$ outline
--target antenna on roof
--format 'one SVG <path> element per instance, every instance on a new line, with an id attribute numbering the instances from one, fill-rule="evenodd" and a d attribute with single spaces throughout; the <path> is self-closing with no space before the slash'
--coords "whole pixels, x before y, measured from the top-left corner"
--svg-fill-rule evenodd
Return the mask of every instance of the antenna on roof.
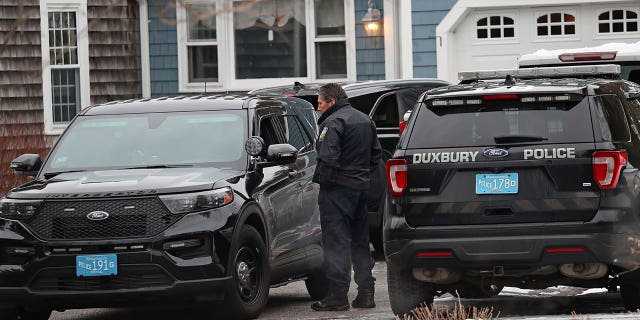
<path id="1" fill-rule="evenodd" d="M 208 93 L 207 92 L 207 83 L 205 80 L 204 85 L 204 94 Z"/>

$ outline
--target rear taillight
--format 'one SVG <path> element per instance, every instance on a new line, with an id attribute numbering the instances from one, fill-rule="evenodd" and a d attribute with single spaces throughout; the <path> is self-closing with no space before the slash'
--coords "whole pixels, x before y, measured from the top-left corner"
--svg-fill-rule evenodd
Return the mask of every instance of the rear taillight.
<path id="1" fill-rule="evenodd" d="M 405 159 L 391 159 L 386 162 L 386 171 L 388 184 L 391 195 L 397 197 L 402 196 L 406 189 L 407 185 L 407 163 Z"/>
<path id="2" fill-rule="evenodd" d="M 402 120 L 399 124 L 399 132 L 402 133 L 403 133 L 404 130 L 406 126 L 407 122 L 407 121 Z"/>
<path id="3" fill-rule="evenodd" d="M 559 60 L 566 62 L 589 61 L 616 60 L 615 59 L 617 55 L 617 51 L 612 51 L 608 52 L 593 52 L 571 53 L 565 53 L 558 56 Z"/>
<path id="4" fill-rule="evenodd" d="M 627 163 L 627 151 L 598 151 L 593 153 L 593 177 L 600 189 L 612 189 L 616 187 L 618 182 L 621 170 Z"/>
<path id="5" fill-rule="evenodd" d="M 482 100 L 485 101 L 489 101 L 508 100 L 519 100 L 520 96 L 516 94 L 498 94 L 494 95 L 486 95 L 482 96 Z"/>

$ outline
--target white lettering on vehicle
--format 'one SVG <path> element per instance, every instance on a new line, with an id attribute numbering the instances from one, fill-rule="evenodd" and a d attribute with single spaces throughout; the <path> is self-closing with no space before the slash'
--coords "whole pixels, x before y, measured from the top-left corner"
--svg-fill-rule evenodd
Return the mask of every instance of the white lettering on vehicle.
<path id="1" fill-rule="evenodd" d="M 571 158 L 575 158 L 575 148 L 553 148 L 549 149 L 546 148 L 542 149 L 524 149 L 524 160 L 533 159 L 558 159 Z"/>
<path id="2" fill-rule="evenodd" d="M 417 153 L 413 154 L 413 164 L 428 163 L 441 163 L 464 162 L 475 162 L 478 151 L 471 152 L 467 151 L 461 152 L 446 152 L 424 153 Z"/>

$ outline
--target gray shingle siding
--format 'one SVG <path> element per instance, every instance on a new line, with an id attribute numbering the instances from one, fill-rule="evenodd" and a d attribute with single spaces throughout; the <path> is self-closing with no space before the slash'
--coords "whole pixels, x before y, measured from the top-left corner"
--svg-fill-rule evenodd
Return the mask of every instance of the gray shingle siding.
<path id="1" fill-rule="evenodd" d="M 458 0 L 412 0 L 412 35 L 413 51 L 414 77 L 437 77 L 436 44 L 436 28 L 449 11 L 455 4 Z"/>
<path id="2" fill-rule="evenodd" d="M 178 94 L 177 38 L 177 34 L 175 22 L 176 17 L 175 15 L 176 11 L 174 6 L 168 6 L 169 2 L 161 0 L 149 1 L 149 43 L 151 90 L 151 96 L 172 95 Z"/>
<path id="3" fill-rule="evenodd" d="M 366 14 L 368 7 L 368 0 L 356 0 L 355 3 L 356 57 L 357 80 L 370 80 L 385 79 L 384 43 L 384 32 L 382 22 L 380 29 L 376 35 L 368 36 L 365 31 L 361 19 Z M 383 0 L 375 0 L 375 8 L 380 9 L 382 14 Z"/>

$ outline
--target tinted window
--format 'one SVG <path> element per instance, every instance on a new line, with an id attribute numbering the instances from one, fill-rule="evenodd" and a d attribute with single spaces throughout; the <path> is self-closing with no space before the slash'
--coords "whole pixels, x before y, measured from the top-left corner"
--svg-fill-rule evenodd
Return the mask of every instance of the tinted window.
<path id="1" fill-rule="evenodd" d="M 593 136 L 588 104 L 588 100 L 584 98 L 581 102 L 561 103 L 525 103 L 515 102 L 495 103 L 490 105 L 427 107 L 424 103 L 420 105 L 410 136 L 408 148 L 435 148 L 496 145 L 495 137 L 524 136 L 540 137 L 546 139 L 528 143 L 566 143 L 593 142 Z"/>
<path id="2" fill-rule="evenodd" d="M 375 92 L 377 93 L 363 95 L 359 96 L 349 97 L 349 101 L 352 106 L 358 110 L 368 115 L 373 107 L 379 96 L 385 92 Z"/>
<path id="3" fill-rule="evenodd" d="M 79 117 L 62 137 L 60 142 L 53 151 L 47 165 L 49 169 L 60 170 L 75 170 L 164 165 L 197 164 L 225 167 L 242 168 L 244 163 L 244 142 L 246 138 L 246 111 L 214 111 L 212 112 L 180 112 Z"/>
<path id="4" fill-rule="evenodd" d="M 398 107 L 396 95 L 394 93 L 383 98 L 378 105 L 374 113 L 372 118 L 377 128 L 381 128 L 398 127 L 399 125 Z"/>
<path id="5" fill-rule="evenodd" d="M 310 145 L 310 140 L 306 133 L 305 133 L 301 127 L 301 125 L 294 116 L 286 116 L 285 119 L 287 129 L 288 143 L 295 147 L 299 150 L 306 146 Z"/>
<path id="6" fill-rule="evenodd" d="M 630 141 L 630 134 L 622 104 L 618 97 L 614 95 L 602 95 L 594 98 L 596 109 L 596 113 L 598 116 L 598 121 L 601 131 L 603 141 Z"/>

